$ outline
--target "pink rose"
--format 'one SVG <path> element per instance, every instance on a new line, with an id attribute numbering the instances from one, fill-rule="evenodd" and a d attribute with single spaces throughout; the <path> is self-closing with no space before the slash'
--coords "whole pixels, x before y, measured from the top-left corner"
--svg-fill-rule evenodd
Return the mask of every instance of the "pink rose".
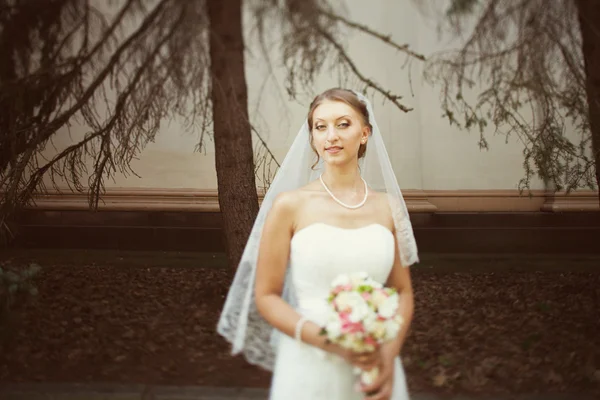
<path id="1" fill-rule="evenodd" d="M 376 340 L 371 336 L 369 334 L 364 340 L 367 345 L 377 346 L 376 345 L 378 344 Z"/>
<path id="2" fill-rule="evenodd" d="M 342 325 L 342 331 L 346 334 L 351 333 L 364 332 L 364 328 L 362 324 L 360 323 L 344 322 Z"/>
<path id="3" fill-rule="evenodd" d="M 348 323 L 350 322 L 349 318 L 350 314 L 349 312 L 340 312 L 339 315 L 340 319 L 342 322 L 343 323 Z"/>
<path id="4" fill-rule="evenodd" d="M 342 285 L 337 285 L 332 291 L 334 295 L 336 295 L 340 293 L 345 290 L 345 287 Z"/>

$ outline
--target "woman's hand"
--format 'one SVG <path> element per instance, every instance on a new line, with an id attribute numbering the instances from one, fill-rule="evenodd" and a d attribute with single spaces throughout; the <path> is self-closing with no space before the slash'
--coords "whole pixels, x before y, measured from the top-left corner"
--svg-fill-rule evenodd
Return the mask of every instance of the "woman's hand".
<path id="1" fill-rule="evenodd" d="M 369 385 L 359 385 L 360 390 L 366 395 L 365 400 L 389 400 L 392 394 L 394 379 L 395 359 L 397 355 L 397 345 L 393 342 L 389 342 L 382 345 L 378 350 L 380 363 L 377 365 L 379 368 L 379 374 L 373 383 Z"/>
<path id="2" fill-rule="evenodd" d="M 368 352 L 356 352 L 342 347 L 336 344 L 329 344 L 327 351 L 337 355 L 342 358 L 348 363 L 365 371 L 368 371 L 381 364 L 381 353 L 378 348 L 374 351 Z"/>

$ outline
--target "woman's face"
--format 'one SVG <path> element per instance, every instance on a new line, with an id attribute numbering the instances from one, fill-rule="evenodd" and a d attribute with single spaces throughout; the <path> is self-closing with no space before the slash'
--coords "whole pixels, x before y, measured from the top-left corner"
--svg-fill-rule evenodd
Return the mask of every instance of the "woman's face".
<path id="1" fill-rule="evenodd" d="M 362 116 L 352 107 L 344 102 L 334 101 L 325 101 L 314 110 L 313 114 L 311 132 L 313 141 L 313 145 L 321 158 L 327 163 L 333 165 L 342 165 L 352 162 L 357 162 L 359 149 L 360 145 L 366 143 L 369 133 L 369 128 L 364 125 Z"/>

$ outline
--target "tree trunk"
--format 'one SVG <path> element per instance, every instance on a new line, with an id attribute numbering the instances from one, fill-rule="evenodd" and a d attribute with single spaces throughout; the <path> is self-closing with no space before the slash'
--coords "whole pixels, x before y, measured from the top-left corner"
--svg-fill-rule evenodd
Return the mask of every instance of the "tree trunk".
<path id="1" fill-rule="evenodd" d="M 592 150 L 594 155 L 595 165 L 596 183 L 600 191 L 600 1 L 596 0 L 576 0 L 576 4 L 578 9 L 579 21 L 582 38 L 582 48 L 586 78 L 586 90 L 590 125 L 592 140 Z"/>
<path id="2" fill-rule="evenodd" d="M 222 218 L 229 263 L 232 268 L 236 268 L 238 264 L 258 211 L 258 200 L 254 172 L 252 137 L 248 114 L 247 99 L 247 90 L 244 66 L 244 46 L 242 24 L 242 0 L 209 0 L 207 4 L 211 28 L 210 45 L 215 154 L 219 201 Z"/>

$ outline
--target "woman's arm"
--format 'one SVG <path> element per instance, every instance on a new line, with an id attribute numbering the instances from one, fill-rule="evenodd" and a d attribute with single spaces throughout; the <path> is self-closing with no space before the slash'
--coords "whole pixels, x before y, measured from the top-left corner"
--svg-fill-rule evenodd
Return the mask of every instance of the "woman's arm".
<path id="1" fill-rule="evenodd" d="M 395 340 L 386 345 L 393 351 L 394 357 L 399 355 L 406 339 L 413 318 L 414 308 L 414 296 L 410 272 L 410 268 L 402 265 L 398 243 L 398 239 L 390 203 L 386 194 L 378 198 L 383 203 L 379 209 L 386 210 L 386 217 L 394 235 L 394 264 L 386 282 L 386 286 L 397 290 L 399 297 L 399 307 L 398 311 L 403 319 L 403 324 L 399 333 Z"/>
<path id="2" fill-rule="evenodd" d="M 387 282 L 386 286 L 395 288 L 398 292 L 399 296 L 399 307 L 398 311 L 403 319 L 403 324 L 400 331 L 394 340 L 384 343 L 380 349 L 381 364 L 380 365 L 381 371 L 375 382 L 368 386 L 364 386 L 360 389 L 367 394 L 366 399 L 371 400 L 389 400 L 393 390 L 394 378 L 395 359 L 399 355 L 406 338 L 412 320 L 414 309 L 414 299 L 409 269 L 401 265 L 397 244 L 395 240 L 395 262 Z"/>
<path id="3" fill-rule="evenodd" d="M 395 356 L 399 355 L 406 339 L 413 318 L 414 310 L 414 297 L 410 273 L 410 269 L 401 265 L 397 243 L 395 243 L 396 251 L 394 266 L 388 278 L 387 286 L 396 289 L 399 295 L 399 307 L 398 311 L 403 319 L 403 324 L 399 333 L 395 340 L 389 343 L 390 351 Z"/>
<path id="4" fill-rule="evenodd" d="M 290 251 L 290 243 L 294 230 L 295 214 L 298 208 L 299 200 L 296 193 L 282 193 L 274 200 L 273 205 L 265 221 L 261 237 L 255 283 L 255 299 L 258 310 L 265 320 L 275 328 L 291 337 L 295 336 L 296 325 L 302 317 L 281 297 Z M 325 337 L 320 335 L 320 327 L 308 320 L 302 327 L 300 336 L 304 342 L 320 348 L 327 351 L 331 350 L 326 342 Z"/>
<path id="5" fill-rule="evenodd" d="M 399 305 L 398 312 L 402 317 L 403 323 L 399 332 L 395 339 L 383 344 L 380 349 L 380 366 L 381 370 L 379 375 L 375 382 L 371 385 L 362 387 L 361 390 L 367 394 L 366 399 L 371 400 L 389 400 L 393 389 L 394 379 L 395 359 L 400 353 L 408 334 L 413 317 L 414 311 L 414 297 L 409 267 L 405 267 L 401 264 L 395 229 L 394 231 L 394 243 L 395 251 L 394 264 L 386 282 L 386 286 L 394 288 L 398 291 Z M 388 216 L 390 225 L 395 226 L 390 212 Z M 379 209 L 386 209 L 383 206 Z"/>

